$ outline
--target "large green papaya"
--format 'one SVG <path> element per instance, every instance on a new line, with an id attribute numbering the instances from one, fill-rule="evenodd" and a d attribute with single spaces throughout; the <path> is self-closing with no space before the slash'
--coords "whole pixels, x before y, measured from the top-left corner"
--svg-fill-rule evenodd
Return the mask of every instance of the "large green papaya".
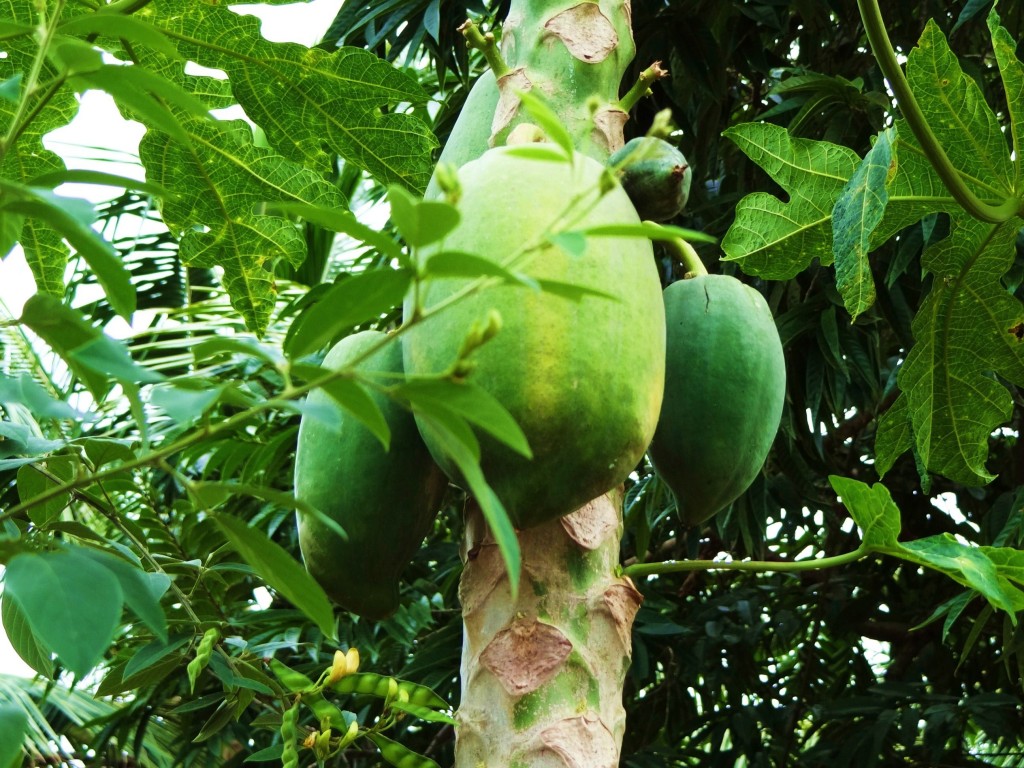
<path id="1" fill-rule="evenodd" d="M 390 615 L 399 605 L 399 576 L 425 537 L 439 508 L 447 482 L 424 445 L 411 414 L 381 393 L 371 393 L 391 430 L 390 451 L 386 449 L 366 427 L 348 413 L 341 413 L 340 430 L 322 421 L 304 416 L 300 421 L 295 468 L 295 495 L 341 525 L 347 534 L 347 541 L 315 516 L 299 511 L 297 517 L 300 548 L 306 567 L 333 600 L 348 611 L 376 620 Z M 337 371 L 387 338 L 378 331 L 366 331 L 346 337 L 330 350 L 322 366 Z M 358 371 L 400 373 L 403 369 L 400 343 L 388 343 L 357 366 Z M 328 395 L 317 389 L 308 396 L 309 405 L 334 408 Z"/>
<path id="2" fill-rule="evenodd" d="M 665 393 L 660 418 L 648 453 L 655 469 L 676 496 L 680 517 L 687 525 L 697 525 L 729 505 L 751 485 L 764 463 L 779 426 L 786 389 L 785 364 L 780 339 L 770 311 L 762 295 L 731 276 L 705 275 L 674 282 L 664 292 L 667 327 L 667 359 Z"/>
<path id="3" fill-rule="evenodd" d="M 530 461 L 481 435 L 481 467 L 517 527 L 528 527 L 566 514 L 621 483 L 636 466 L 653 434 L 663 393 L 665 328 L 660 284 L 650 242 L 642 237 L 588 237 L 581 253 L 567 252 L 546 239 L 557 231 L 613 224 L 639 224 L 638 216 L 622 188 L 609 181 L 601 163 L 577 154 L 572 163 L 526 159 L 501 146 L 460 169 L 460 224 L 439 246 L 420 255 L 426 263 L 436 250 L 471 252 L 540 280 L 557 281 L 601 292 L 578 300 L 511 284 L 488 285 L 411 328 L 403 340 L 406 370 L 410 375 L 433 374 L 449 370 L 471 328 L 497 309 L 503 329 L 474 353 L 471 379 L 499 400 L 523 429 L 535 457 Z M 422 306 L 428 311 L 471 283 L 469 278 L 430 278 L 421 291 Z M 456 467 L 424 429 L 428 448 L 449 477 L 459 483 Z M 406 303 L 406 320 L 412 317 L 412 304 Z"/>

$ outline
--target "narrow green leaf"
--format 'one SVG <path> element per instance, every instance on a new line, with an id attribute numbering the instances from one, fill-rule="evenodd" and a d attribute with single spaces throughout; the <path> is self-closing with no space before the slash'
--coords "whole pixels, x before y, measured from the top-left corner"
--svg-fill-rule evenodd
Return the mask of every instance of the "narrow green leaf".
<path id="1" fill-rule="evenodd" d="M 185 646 L 191 639 L 192 635 L 176 635 L 166 639 L 157 639 L 142 647 L 133 655 L 124 668 L 122 678 L 126 680 L 158 663 Z"/>
<path id="2" fill-rule="evenodd" d="M 297 216 L 326 229 L 348 235 L 356 240 L 374 248 L 382 254 L 400 261 L 404 260 L 404 253 L 399 244 L 385 234 L 363 224 L 348 210 L 298 202 L 273 202 L 268 204 L 268 212 L 277 212 Z"/>
<path id="3" fill-rule="evenodd" d="M 439 409 L 446 409 L 469 422 L 476 425 L 513 450 L 526 458 L 532 458 L 532 453 L 525 435 L 502 404 L 485 390 L 469 381 L 456 381 L 446 378 L 413 380 L 396 388 L 396 394 L 410 402 L 414 409 L 422 408 L 424 402 L 429 402 L 434 413 Z"/>
<path id="4" fill-rule="evenodd" d="M 46 222 L 62 235 L 75 250 L 84 257 L 104 290 L 110 304 L 119 315 L 129 319 L 136 306 L 136 294 L 128 272 L 115 249 L 94 230 L 68 211 L 73 209 L 69 200 L 44 189 L 39 189 L 34 200 L 27 200 L 9 206 L 9 210 Z"/>
<path id="5" fill-rule="evenodd" d="M 166 413 L 180 427 L 185 427 L 194 423 L 220 400 L 227 387 L 224 383 L 218 386 L 193 389 L 182 386 L 177 382 L 170 382 L 152 388 L 149 394 L 149 402 Z"/>
<path id="6" fill-rule="evenodd" d="M 412 280 L 412 271 L 405 269 L 382 268 L 370 270 L 342 279 L 330 288 L 317 303 L 307 308 L 296 320 L 299 328 L 285 341 L 286 353 L 293 359 L 305 356 L 324 346 L 337 336 L 359 324 L 375 319 L 401 303 Z"/>
<path id="7" fill-rule="evenodd" d="M 30 183 L 34 186 L 53 188 L 65 183 L 76 184 L 89 184 L 118 187 L 144 192 L 159 197 L 168 197 L 172 195 L 171 191 L 160 185 L 117 174 L 85 169 L 69 169 L 45 173 L 33 178 Z"/>
<path id="8" fill-rule="evenodd" d="M 339 407 L 353 416 L 377 438 L 387 451 L 390 446 L 390 428 L 380 408 L 374 399 L 359 382 L 345 378 L 336 378 L 320 387 Z"/>
<path id="9" fill-rule="evenodd" d="M 387 198 L 391 208 L 391 219 L 405 242 L 412 248 L 418 248 L 440 240 L 456 227 L 460 219 L 459 211 L 451 204 L 441 201 L 427 201 L 416 198 L 402 187 L 393 184 L 388 190 Z"/>
<path id="10" fill-rule="evenodd" d="M 513 600 L 517 596 L 522 565 L 520 548 L 515 530 L 502 503 L 486 481 L 479 465 L 479 453 L 474 454 L 472 447 L 460 436 L 447 428 L 447 423 L 421 413 L 421 417 L 418 421 L 421 430 L 431 435 L 433 439 L 454 462 L 480 507 L 481 511 L 491 530 L 508 572 L 510 590 Z"/>
<path id="11" fill-rule="evenodd" d="M 272 588 L 280 593 L 308 617 L 314 621 L 326 637 L 336 641 L 333 609 L 322 588 L 293 557 L 259 530 L 248 525 L 241 519 L 225 514 L 215 514 L 213 518 L 217 525 L 242 557 Z"/>
<path id="12" fill-rule="evenodd" d="M 68 404 L 54 398 L 27 373 L 23 373 L 17 376 L 6 376 L 0 377 L 0 403 L 19 403 L 25 405 L 37 419 L 49 418 L 62 419 L 82 419 L 86 414 L 76 410 Z"/>
<path id="13" fill-rule="evenodd" d="M 278 743 L 272 746 L 265 748 L 254 753 L 245 758 L 244 762 L 280 762 L 283 751 L 283 744 Z"/>
<path id="14" fill-rule="evenodd" d="M 571 162 L 571 157 L 567 156 L 563 149 L 546 142 L 537 142 L 535 143 L 518 144 L 510 146 L 505 150 L 506 154 L 524 159 L 537 161 L 566 163 Z"/>
<path id="15" fill-rule="evenodd" d="M 424 721 L 445 723 L 451 725 L 456 725 L 457 721 L 450 715 L 425 707 L 409 703 L 404 703 L 400 701 L 393 701 L 390 706 L 393 709 L 408 713 Z"/>
<path id="16" fill-rule="evenodd" d="M 431 255 L 423 267 L 423 277 L 428 278 L 439 278 L 462 277 L 466 278 L 489 277 L 496 277 L 513 284 L 519 284 L 539 290 L 539 286 L 533 279 L 519 273 L 511 272 L 498 263 L 477 254 L 459 251 L 440 251 Z"/>
<path id="17" fill-rule="evenodd" d="M 140 43 L 159 52 L 173 60 L 180 58 L 177 49 L 161 31 L 137 17 L 114 12 L 109 13 L 101 12 L 82 14 L 60 24 L 58 31 L 63 34 L 84 36 L 99 35 Z"/>
<path id="18" fill-rule="evenodd" d="M 21 765 L 23 753 L 22 748 L 28 728 L 28 714 L 20 707 L 13 704 L 1 704 L 0 709 L 0 765 L 4 768 L 12 768 L 17 765 Z"/>
<path id="19" fill-rule="evenodd" d="M 110 645 L 121 615 L 123 595 L 118 579 L 107 569 L 76 549 L 66 549 L 55 552 L 18 554 L 11 560 L 5 573 L 5 597 L 16 601 L 23 612 L 33 633 L 42 645 L 56 653 L 66 667 L 79 677 L 83 677 L 94 668 Z"/>
<path id="20" fill-rule="evenodd" d="M 575 150 L 572 137 L 555 112 L 547 102 L 534 91 L 515 91 L 523 106 L 533 122 L 537 124 L 552 141 L 560 147 L 568 158 L 572 158 Z"/>

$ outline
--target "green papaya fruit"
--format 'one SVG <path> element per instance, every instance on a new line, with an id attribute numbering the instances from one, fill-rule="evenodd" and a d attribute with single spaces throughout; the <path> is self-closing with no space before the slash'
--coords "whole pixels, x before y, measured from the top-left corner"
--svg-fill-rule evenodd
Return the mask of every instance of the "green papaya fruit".
<path id="1" fill-rule="evenodd" d="M 356 614 L 375 620 L 387 617 L 399 606 L 399 575 L 422 542 L 438 512 L 447 481 L 424 446 L 411 413 L 381 393 L 371 393 L 391 431 L 388 451 L 364 425 L 346 412 L 341 413 L 340 430 L 322 421 L 305 416 L 300 420 L 294 476 L 296 496 L 339 524 L 348 536 L 344 539 L 317 517 L 299 510 L 297 517 L 300 548 L 306 568 L 338 605 Z M 338 371 L 387 337 L 378 331 L 366 331 L 346 337 L 332 348 L 323 361 L 324 367 Z M 387 344 L 356 367 L 363 372 L 402 373 L 402 347 L 397 341 Z M 309 406 L 336 407 L 322 390 L 315 390 L 307 397 Z"/>
<path id="2" fill-rule="evenodd" d="M 461 109 L 438 160 L 438 166 L 449 166 L 456 169 L 479 157 L 488 150 L 492 131 L 492 123 L 500 96 L 494 72 L 489 69 L 483 72 L 471 88 Z M 441 189 L 436 170 L 430 180 L 425 195 L 427 199 L 441 197 Z"/>
<path id="3" fill-rule="evenodd" d="M 403 340 L 406 370 L 411 376 L 449 371 L 474 323 L 484 323 L 492 309 L 501 315 L 502 331 L 473 353 L 470 380 L 487 390 L 511 413 L 528 439 L 535 458 L 527 459 L 481 435 L 481 465 L 485 476 L 520 529 L 567 514 L 622 482 L 637 465 L 654 431 L 663 391 L 665 327 L 660 283 L 650 241 L 641 237 L 588 237 L 581 252 L 567 252 L 546 239 L 551 233 L 597 225 L 640 223 L 632 204 L 617 184 L 607 190 L 607 170 L 597 161 L 577 154 L 571 164 L 518 157 L 510 147 L 494 148 L 459 170 L 461 223 L 442 242 L 420 254 L 429 275 L 429 259 L 437 250 L 470 252 L 540 280 L 558 281 L 609 295 L 585 295 L 579 300 L 506 283 L 490 284 L 411 328 Z M 428 311 L 467 286 L 471 278 L 429 278 L 421 288 L 422 306 Z M 422 430 L 431 453 L 452 480 L 460 482 L 456 468 L 426 430 Z M 532 243 L 536 245 L 521 261 L 508 261 Z M 406 301 L 406 319 L 412 317 L 412 305 Z"/>
<path id="4" fill-rule="evenodd" d="M 733 277 L 721 275 L 704 275 L 675 282 L 664 290 L 667 331 L 667 358 L 665 393 L 657 429 L 648 453 L 656 471 L 675 495 L 681 520 L 689 525 L 698 525 L 729 505 L 749 487 L 764 464 L 780 423 L 786 389 L 785 363 L 781 343 L 772 315 L 762 295 Z"/>
<path id="5" fill-rule="evenodd" d="M 685 157 L 678 149 L 662 139 L 654 137 L 639 137 L 631 140 L 609 157 L 609 166 L 618 168 L 622 185 L 636 208 L 641 219 L 655 221 L 667 221 L 682 212 L 688 199 L 692 178 L 692 171 Z"/>

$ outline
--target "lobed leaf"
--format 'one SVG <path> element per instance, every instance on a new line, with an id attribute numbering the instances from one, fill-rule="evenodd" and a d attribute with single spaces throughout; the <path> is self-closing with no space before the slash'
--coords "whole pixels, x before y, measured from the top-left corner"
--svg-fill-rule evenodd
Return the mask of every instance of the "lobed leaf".
<path id="1" fill-rule="evenodd" d="M 788 279 L 803 271 L 816 257 L 824 264 L 832 264 L 832 208 L 858 165 L 858 157 L 851 149 L 826 142 L 792 138 L 784 128 L 766 123 L 745 123 L 726 129 L 723 135 L 737 144 L 749 158 L 763 168 L 789 195 L 789 203 L 766 193 L 753 193 L 743 198 L 737 206 L 735 220 L 723 239 L 722 246 L 728 260 L 736 261 L 746 273 L 770 279 Z"/>

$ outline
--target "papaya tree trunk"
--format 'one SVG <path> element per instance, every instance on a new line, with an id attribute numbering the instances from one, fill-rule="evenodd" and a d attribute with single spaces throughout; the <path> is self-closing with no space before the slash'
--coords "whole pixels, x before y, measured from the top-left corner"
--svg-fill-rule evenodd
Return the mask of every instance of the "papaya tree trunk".
<path id="1" fill-rule="evenodd" d="M 642 597 L 630 580 L 617 574 L 622 531 L 621 490 L 614 490 L 567 516 L 518 532 L 523 564 L 517 599 L 513 599 L 503 561 L 479 511 L 471 505 L 466 519 L 465 568 L 460 587 L 464 624 L 461 703 L 457 717 L 456 768 L 503 766 L 510 768 L 616 768 L 625 727 L 623 685 L 631 658 L 631 626 Z M 635 50 L 630 23 L 629 0 L 513 0 L 501 37 L 505 71 L 495 71 L 497 94 L 489 144 L 495 146 L 518 140 L 513 132 L 531 121 L 517 93 L 527 90 L 543 97 L 569 131 L 578 150 L 602 162 L 621 145 L 627 113 L 619 105 L 619 86 Z"/>
<path id="2" fill-rule="evenodd" d="M 518 533 L 524 564 L 518 598 L 513 601 L 504 564 L 479 511 L 471 507 L 467 520 L 465 540 L 465 568 L 459 590 L 463 612 L 462 698 L 457 717 L 456 768 L 506 765 L 510 768 L 616 768 L 626 723 L 621 693 L 631 658 L 631 625 L 643 598 L 628 577 L 616 576 L 622 527 L 621 492 L 614 490 L 567 516 Z"/>

